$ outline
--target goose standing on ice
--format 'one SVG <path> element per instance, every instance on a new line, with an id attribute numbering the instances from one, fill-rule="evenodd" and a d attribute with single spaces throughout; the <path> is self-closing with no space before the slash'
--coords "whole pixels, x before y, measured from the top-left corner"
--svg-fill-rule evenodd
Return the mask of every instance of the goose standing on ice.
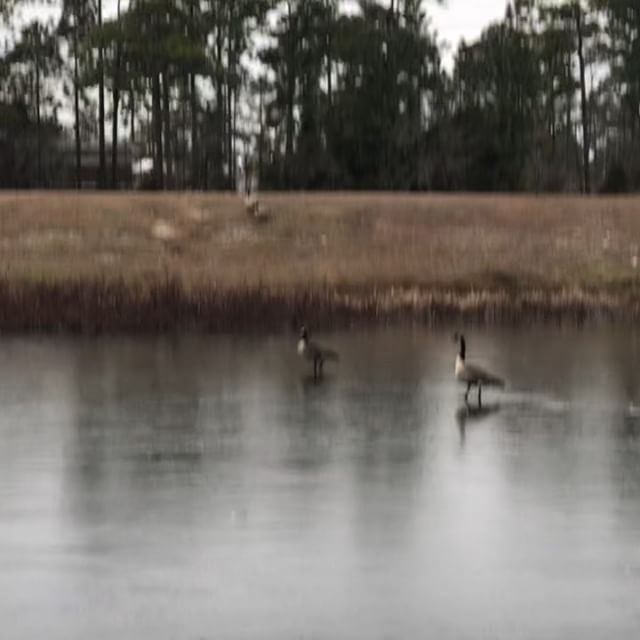
<path id="1" fill-rule="evenodd" d="M 459 344 L 459 351 L 456 357 L 455 366 L 455 376 L 458 381 L 468 384 L 465 395 L 465 403 L 467 403 L 470 390 L 474 386 L 478 386 L 478 405 L 481 406 L 481 392 L 483 386 L 504 388 L 505 384 L 501 378 L 489 373 L 477 366 L 466 362 L 466 344 L 464 336 L 456 334 L 455 339 Z"/>
<path id="2" fill-rule="evenodd" d="M 308 331 L 304 325 L 301 329 L 297 350 L 300 357 L 313 362 L 314 378 L 316 381 L 322 374 L 323 365 L 325 361 L 338 361 L 339 357 L 336 351 L 323 348 L 309 340 Z"/>

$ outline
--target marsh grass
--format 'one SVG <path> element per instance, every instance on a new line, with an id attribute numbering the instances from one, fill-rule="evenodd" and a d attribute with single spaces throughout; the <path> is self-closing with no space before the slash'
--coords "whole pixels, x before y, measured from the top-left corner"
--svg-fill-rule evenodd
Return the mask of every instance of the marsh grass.
<path id="1" fill-rule="evenodd" d="M 163 331 L 186 327 L 218 330 L 283 328 L 304 320 L 322 326 L 403 320 L 430 322 L 454 319 L 494 322 L 546 319 L 583 320 L 599 317 L 637 320 L 640 316 L 640 278 L 636 268 L 640 238 L 640 199 L 610 198 L 403 195 L 391 194 L 269 194 L 260 198 L 269 212 L 269 221 L 259 224 L 247 217 L 244 202 L 236 195 L 73 194 L 48 193 L 0 194 L 0 329 L 7 331 Z"/>

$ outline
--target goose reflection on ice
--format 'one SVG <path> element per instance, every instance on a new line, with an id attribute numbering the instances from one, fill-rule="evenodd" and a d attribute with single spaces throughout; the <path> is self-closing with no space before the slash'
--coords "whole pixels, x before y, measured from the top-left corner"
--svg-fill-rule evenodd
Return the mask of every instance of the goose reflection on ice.
<path id="1" fill-rule="evenodd" d="M 455 414 L 456 421 L 460 432 L 462 444 L 464 443 L 466 432 L 467 424 L 479 423 L 494 414 L 498 413 L 501 409 L 500 404 L 493 404 L 473 406 L 466 403 L 458 408 Z"/>
<path id="2" fill-rule="evenodd" d="M 300 387 L 305 394 L 311 392 L 315 393 L 320 389 L 324 390 L 332 388 L 335 386 L 335 377 L 325 375 L 321 377 L 314 377 L 312 373 L 307 375 L 303 375 L 300 379 Z"/>

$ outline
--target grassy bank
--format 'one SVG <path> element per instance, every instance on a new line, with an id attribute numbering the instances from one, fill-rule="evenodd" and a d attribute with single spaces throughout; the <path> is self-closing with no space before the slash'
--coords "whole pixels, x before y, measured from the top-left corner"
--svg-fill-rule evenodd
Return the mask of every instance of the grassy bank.
<path id="1" fill-rule="evenodd" d="M 140 194 L 0 193 L 0 330 L 143 331 L 195 326 L 214 330 L 289 327 L 303 320 L 323 327 L 353 321 L 408 319 L 435 321 L 447 319 L 498 321 L 539 318 L 580 320 L 601 316 L 633 320 L 640 319 L 640 199 L 620 198 L 395 195 L 381 194 L 262 195 L 261 202 L 269 216 L 259 223 L 248 217 L 242 200 L 235 195 L 158 195 Z"/>

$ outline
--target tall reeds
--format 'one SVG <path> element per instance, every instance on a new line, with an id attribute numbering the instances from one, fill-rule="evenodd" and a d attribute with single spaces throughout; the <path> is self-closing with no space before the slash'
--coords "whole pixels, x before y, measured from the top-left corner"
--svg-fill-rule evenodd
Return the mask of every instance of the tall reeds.
<path id="1" fill-rule="evenodd" d="M 164 332 L 177 330 L 222 331 L 265 331 L 294 329 L 304 322 L 328 329 L 356 324 L 403 322 L 434 324 L 446 322 L 502 323 L 538 321 L 579 323 L 601 319 L 640 320 L 640 302 L 635 297 L 624 294 L 568 289 L 543 291 L 469 290 L 405 288 L 347 289 L 330 288 L 279 290 L 264 287 L 252 288 L 219 289 L 215 287 L 186 288 L 175 280 L 149 285 L 134 284 L 123 281 L 71 281 L 63 283 L 0 281 L 0 332 L 66 332 L 84 334 L 120 332 Z"/>

